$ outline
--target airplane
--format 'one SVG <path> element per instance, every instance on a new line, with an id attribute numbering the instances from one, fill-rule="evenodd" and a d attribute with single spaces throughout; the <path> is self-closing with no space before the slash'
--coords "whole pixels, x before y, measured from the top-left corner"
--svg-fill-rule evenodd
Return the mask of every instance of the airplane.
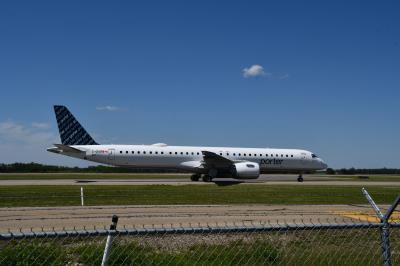
<path id="1" fill-rule="evenodd" d="M 322 159 L 310 151 L 295 149 L 251 148 L 219 147 L 181 146 L 172 146 L 162 143 L 158 143 L 150 145 L 116 145 L 112 144 L 106 145 L 98 144 L 87 132 L 65 106 L 55 105 L 54 110 L 61 140 L 61 144 L 55 144 L 46 151 L 89 161 L 118 167 L 156 169 L 174 169 L 192 173 L 191 180 L 196 181 L 212 182 L 213 178 L 256 179 L 263 173 L 298 173 L 298 181 L 303 182 L 303 173 L 326 169 L 327 165 Z"/>

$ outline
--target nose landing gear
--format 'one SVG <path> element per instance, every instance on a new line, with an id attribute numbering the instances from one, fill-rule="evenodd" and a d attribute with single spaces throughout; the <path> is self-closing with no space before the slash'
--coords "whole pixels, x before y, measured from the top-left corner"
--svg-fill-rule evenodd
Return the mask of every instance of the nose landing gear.
<path id="1" fill-rule="evenodd" d="M 302 174 L 299 174 L 298 178 L 297 179 L 298 182 L 303 182 L 304 180 L 302 176 Z"/>

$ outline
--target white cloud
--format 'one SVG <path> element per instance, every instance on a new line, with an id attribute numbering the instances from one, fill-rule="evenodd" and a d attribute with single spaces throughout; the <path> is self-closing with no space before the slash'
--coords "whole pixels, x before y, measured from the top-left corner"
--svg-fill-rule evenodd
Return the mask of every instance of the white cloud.
<path id="1" fill-rule="evenodd" d="M 0 122 L 0 135 L 3 142 L 13 142 L 22 143 L 30 145 L 30 144 L 43 143 L 51 144 L 58 140 L 56 135 L 52 132 L 47 130 L 49 126 L 43 123 L 34 123 L 30 126 L 26 126 L 12 121 L 8 121 L 4 122 Z"/>
<path id="2" fill-rule="evenodd" d="M 6 121 L 0 123 L 0 163 L 29 162 L 34 162 L 58 165 L 79 166 L 87 166 L 88 162 L 86 161 L 75 159 L 47 152 L 46 148 L 50 147 L 55 143 L 60 143 L 58 131 L 54 131 L 50 126 L 43 123 L 38 123 L 34 122 L 29 124 L 23 124 L 10 120 Z"/>
<path id="3" fill-rule="evenodd" d="M 242 70 L 243 74 L 243 75 L 245 78 L 261 76 L 268 76 L 271 74 L 266 72 L 265 72 L 263 67 L 260 65 L 255 64 L 251 66 Z"/>
<path id="4" fill-rule="evenodd" d="M 96 107 L 96 110 L 101 111 L 108 111 L 112 112 L 113 111 L 117 111 L 121 110 L 121 108 L 114 106 L 106 105 L 108 106 L 104 106 Z"/>
<path id="5" fill-rule="evenodd" d="M 59 143 L 59 138 L 56 133 L 47 128 L 43 128 L 45 125 L 37 125 L 33 123 L 27 125 L 8 120 L 10 121 L 0 122 L 0 150 L 2 151 L 0 154 L 0 163 L 27 162 L 47 162 L 58 159 L 55 157 L 50 155 L 45 149 L 55 143 Z"/>
<path id="6" fill-rule="evenodd" d="M 278 77 L 280 78 L 278 79 L 282 79 L 280 80 L 284 79 L 288 79 L 289 78 L 289 74 L 286 73 L 284 74 Z"/>
<path id="7" fill-rule="evenodd" d="M 50 128 L 50 125 L 48 123 L 32 122 L 32 127 L 40 129 L 46 129 Z"/>

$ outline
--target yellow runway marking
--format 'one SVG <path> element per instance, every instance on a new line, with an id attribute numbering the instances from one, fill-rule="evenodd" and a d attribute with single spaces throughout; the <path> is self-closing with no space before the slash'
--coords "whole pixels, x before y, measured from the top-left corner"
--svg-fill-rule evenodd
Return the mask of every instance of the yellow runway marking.
<path id="1" fill-rule="evenodd" d="M 376 215 L 375 212 L 350 211 L 335 211 L 334 214 L 339 215 L 343 217 L 350 218 L 362 221 L 373 222 L 380 222 L 380 218 L 379 220 Z M 389 220 L 389 222 L 396 223 L 400 223 L 400 213 L 399 211 L 395 211 Z"/>

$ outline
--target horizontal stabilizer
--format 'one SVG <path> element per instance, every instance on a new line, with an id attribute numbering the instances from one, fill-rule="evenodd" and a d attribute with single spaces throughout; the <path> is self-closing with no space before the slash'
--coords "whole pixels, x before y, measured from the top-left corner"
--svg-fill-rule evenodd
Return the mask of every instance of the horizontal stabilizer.
<path id="1" fill-rule="evenodd" d="M 59 144 L 54 144 L 55 148 L 56 146 L 58 150 L 63 152 L 76 153 L 81 153 L 86 152 L 81 150 L 80 150 L 76 148 L 71 147 L 67 145 Z"/>

